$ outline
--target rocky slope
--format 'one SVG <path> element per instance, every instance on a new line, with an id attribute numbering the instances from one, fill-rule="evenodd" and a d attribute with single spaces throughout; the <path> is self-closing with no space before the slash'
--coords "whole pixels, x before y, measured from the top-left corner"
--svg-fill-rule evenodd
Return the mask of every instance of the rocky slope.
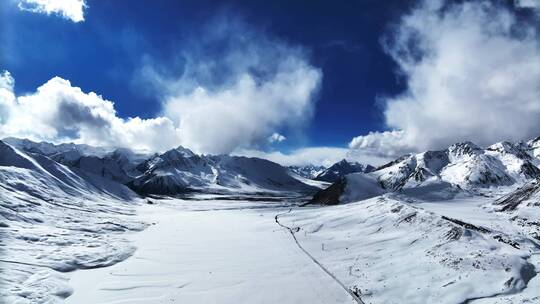
<path id="1" fill-rule="evenodd" d="M 338 180 L 342 177 L 348 174 L 355 173 L 369 173 L 376 168 L 372 166 L 355 162 L 350 162 L 344 159 L 329 167 L 317 175 L 314 179 L 320 181 L 330 182 L 334 182 Z"/>

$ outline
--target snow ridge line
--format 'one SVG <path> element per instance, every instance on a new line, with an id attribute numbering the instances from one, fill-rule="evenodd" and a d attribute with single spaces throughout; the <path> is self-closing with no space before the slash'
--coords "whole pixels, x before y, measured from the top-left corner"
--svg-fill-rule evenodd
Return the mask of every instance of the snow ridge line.
<path id="1" fill-rule="evenodd" d="M 347 287 L 346 287 L 344 283 L 339 280 L 336 276 L 325 267 L 314 257 L 299 243 L 292 228 L 282 224 L 279 221 L 279 216 L 290 213 L 292 211 L 292 207 L 286 212 L 275 215 L 275 222 L 283 228 L 287 229 L 292 236 L 296 244 L 299 248 L 302 251 L 317 265 L 346 291 L 358 304 L 365 304 L 358 295 Z"/>

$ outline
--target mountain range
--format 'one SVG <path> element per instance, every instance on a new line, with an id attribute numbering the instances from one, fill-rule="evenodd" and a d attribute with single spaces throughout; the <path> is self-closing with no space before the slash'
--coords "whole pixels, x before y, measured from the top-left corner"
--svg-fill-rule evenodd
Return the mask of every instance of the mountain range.
<path id="1" fill-rule="evenodd" d="M 443 150 L 427 151 L 422 153 L 405 155 L 396 159 L 369 172 L 349 174 L 335 182 L 331 187 L 316 194 L 313 203 L 331 204 L 368 198 L 387 192 L 399 192 L 412 194 L 422 197 L 436 196 L 440 198 L 449 198 L 460 193 L 470 193 L 481 194 L 489 191 L 494 187 L 509 187 L 523 184 L 529 181 L 540 177 L 539 138 L 515 144 L 506 141 L 497 143 L 486 148 L 482 148 L 471 142 L 456 143 Z"/>
<path id="2" fill-rule="evenodd" d="M 457 143 L 444 149 L 405 155 L 376 168 L 343 160 L 327 168 L 312 166 L 287 168 L 264 159 L 222 155 L 198 155 L 183 147 L 156 154 L 137 153 L 127 149 L 110 150 L 86 145 L 38 143 L 27 140 L 8 138 L 0 142 L 0 245 L 3 258 L 0 267 L 7 275 L 0 278 L 0 297 L 8 302 L 39 303 L 45 294 L 64 298 L 70 295 L 70 288 L 49 290 L 49 286 L 65 286 L 65 278 L 55 276 L 68 271 L 108 266 L 124 260 L 135 252 L 135 248 L 122 236 L 125 231 L 139 231 L 151 224 L 136 218 L 135 206 L 165 202 L 168 196 L 194 194 L 258 195 L 287 197 L 312 196 L 311 205 L 336 205 L 330 208 L 295 208 L 294 213 L 282 213 L 282 206 L 276 207 L 282 221 L 290 226 L 295 236 L 319 260 L 347 280 L 347 286 L 364 288 L 363 297 L 384 303 L 391 300 L 392 294 L 413 285 L 423 289 L 407 298 L 422 298 L 424 294 L 445 298 L 444 303 L 460 303 L 485 294 L 486 298 L 501 294 L 511 295 L 531 291 L 534 297 L 534 286 L 526 288 L 535 274 L 535 260 L 531 257 L 538 252 L 540 237 L 539 201 L 540 197 L 540 138 L 520 143 L 502 142 L 483 148 L 470 142 Z M 402 278 L 412 273 L 417 276 L 418 284 L 403 282 Z M 381 273 L 386 275 L 382 285 L 374 278 Z M 414 258 L 402 263 L 404 251 Z M 472 297 L 461 293 L 473 287 Z M 433 281 L 445 288 L 433 289 Z M 365 289 L 382 291 L 371 294 Z M 334 182 L 320 182 L 317 178 Z M 386 261 L 378 263 L 383 255 Z"/>

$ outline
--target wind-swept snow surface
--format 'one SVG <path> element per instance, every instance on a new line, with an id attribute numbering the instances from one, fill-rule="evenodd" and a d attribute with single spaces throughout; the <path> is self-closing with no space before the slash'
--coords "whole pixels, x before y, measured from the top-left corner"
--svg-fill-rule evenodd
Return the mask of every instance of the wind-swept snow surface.
<path id="1" fill-rule="evenodd" d="M 407 155 L 367 173 L 348 174 L 315 196 L 311 205 L 304 207 L 306 191 L 326 183 L 305 179 L 272 162 L 254 158 L 197 155 L 181 147 L 146 159 L 122 150 L 96 157 L 88 147 L 67 146 L 65 151 L 57 151 L 58 146 L 26 144 L 19 150 L 0 141 L 0 280 L 2 301 L 9 303 L 58 303 L 66 299 L 70 303 L 168 303 L 172 301 L 190 303 L 473 303 L 540 303 L 540 172 L 536 141 L 516 144 L 502 142 L 483 149 L 469 142 L 452 145 L 446 150 Z M 141 198 L 119 182 L 124 175 L 153 191 L 196 189 L 181 200 L 155 196 L 143 204 Z"/>
<path id="2" fill-rule="evenodd" d="M 297 239 L 314 257 L 348 286 L 359 294 L 365 303 L 475 303 L 474 299 L 489 299 L 484 303 L 538 303 L 540 299 L 540 282 L 537 273 L 540 268 L 540 248 L 538 242 L 515 226 L 505 217 L 501 217 L 480 206 L 490 202 L 485 199 L 473 198 L 451 201 L 427 202 L 417 201 L 404 196 L 391 194 L 340 206 L 300 208 L 281 216 L 281 221 L 295 230 Z"/>
<path id="3" fill-rule="evenodd" d="M 356 303 L 342 287 L 316 265 L 296 246 L 287 230 L 280 227 L 274 221 L 274 214 L 288 210 L 270 203 L 258 205 L 248 202 L 215 201 L 211 202 L 185 202 L 176 200 L 168 202 L 157 201 L 157 205 L 142 206 L 138 214 L 144 214 L 145 220 L 156 224 L 131 238 L 138 249 L 130 259 L 107 268 L 79 271 L 75 272 L 69 283 L 74 287 L 75 293 L 67 299 L 67 303 L 85 304 L 106 303 L 110 304 L 171 303 L 278 303 L 286 304 L 309 303 Z"/>
<path id="4" fill-rule="evenodd" d="M 0 141 L 0 297 L 3 303 L 55 303 L 70 295 L 73 290 L 66 284 L 67 278 L 63 273 L 77 269 L 101 267 L 111 265 L 128 257 L 133 253 L 134 247 L 121 236 L 122 232 L 130 230 L 140 230 L 145 226 L 133 218 L 136 195 L 124 186 L 97 176 L 72 170 L 42 155 L 22 152 Z"/>

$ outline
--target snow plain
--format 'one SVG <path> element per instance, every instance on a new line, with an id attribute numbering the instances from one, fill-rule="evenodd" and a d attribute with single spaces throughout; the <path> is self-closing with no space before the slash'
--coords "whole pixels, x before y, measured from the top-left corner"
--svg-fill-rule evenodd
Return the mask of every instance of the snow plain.
<path id="1" fill-rule="evenodd" d="M 297 247 L 288 231 L 276 224 L 274 216 L 289 209 L 279 203 L 236 201 L 205 201 L 159 200 L 157 204 L 140 206 L 138 212 L 144 221 L 153 224 L 145 230 L 128 237 L 137 249 L 131 258 L 109 267 L 74 272 L 69 282 L 74 289 L 73 295 L 65 303 L 85 304 L 156 303 L 349 303 L 356 303 L 345 290 Z"/>
<path id="2" fill-rule="evenodd" d="M 440 201 L 423 201 L 396 194 L 386 194 L 374 198 L 336 206 L 324 207 L 295 208 L 292 212 L 281 216 L 281 222 L 294 229 L 298 240 L 316 259 L 332 272 L 347 286 L 357 292 L 365 303 L 534 303 L 540 303 L 540 279 L 537 274 L 540 268 L 540 247 L 537 242 L 518 226 L 513 224 L 504 214 L 495 213 L 490 206 L 493 198 L 472 196 Z"/>

